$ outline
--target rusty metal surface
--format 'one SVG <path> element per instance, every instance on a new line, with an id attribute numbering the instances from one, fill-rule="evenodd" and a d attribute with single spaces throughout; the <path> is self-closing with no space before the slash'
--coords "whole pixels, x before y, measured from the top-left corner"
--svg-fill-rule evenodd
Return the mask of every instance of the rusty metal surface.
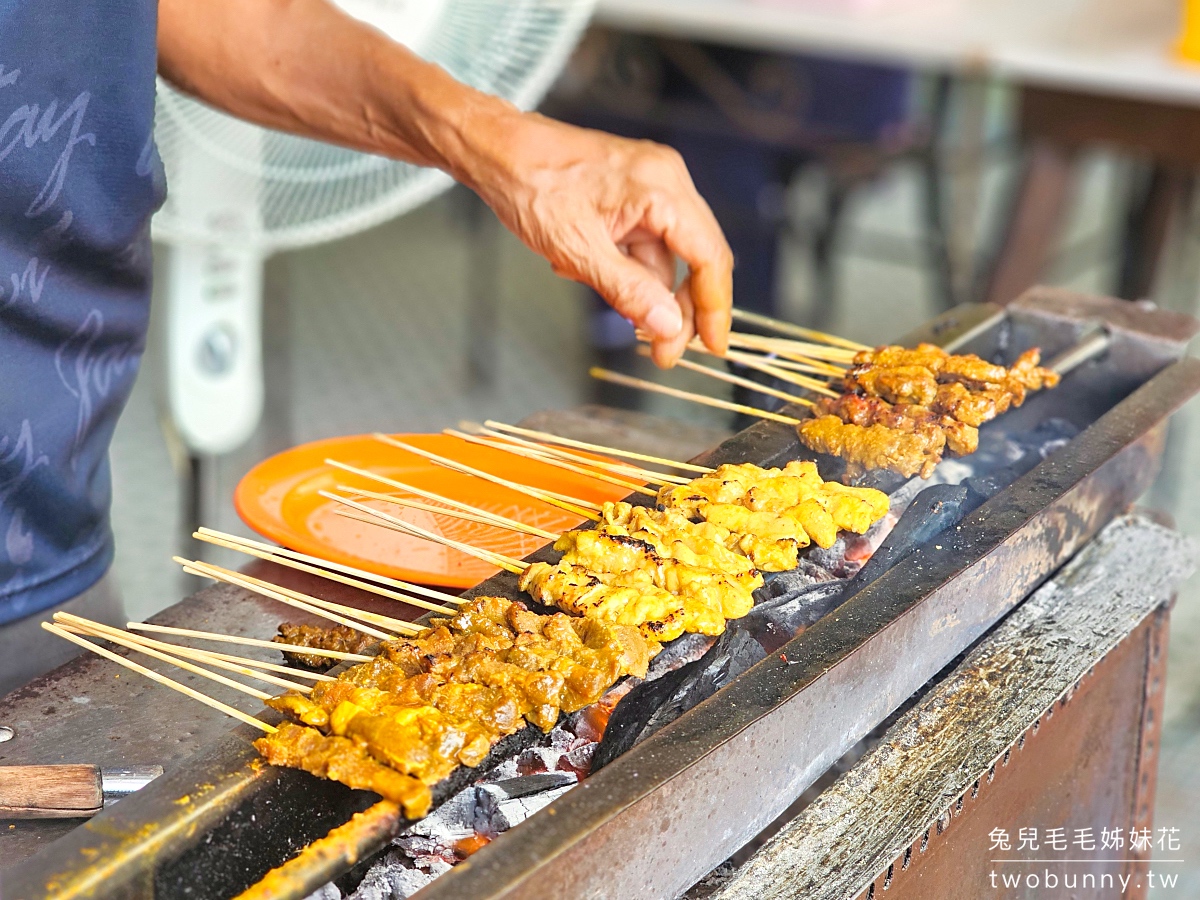
<path id="1" fill-rule="evenodd" d="M 1116 339 L 1108 359 L 1071 377 L 1081 381 L 1078 408 L 1062 411 L 1085 424 L 1109 409 L 1096 426 L 966 521 L 954 540 L 897 568 L 784 650 L 791 664 L 772 657 L 725 690 L 431 886 L 428 898 L 468 896 L 668 896 L 685 888 L 773 817 L 856 738 L 869 730 L 1132 501 L 1153 476 L 1161 455 L 1164 418 L 1200 388 L 1200 364 L 1181 363 L 1129 398 L 1125 395 L 1182 350 L 1182 340 L 1140 349 L 1132 334 L 1125 345 Z M 140 895 L 152 888 L 159 896 L 219 896 L 223 885 L 249 883 L 300 846 L 346 820 L 370 798 L 343 789 L 300 775 L 260 767 L 244 733 L 235 732 L 207 752 L 63 839 L 52 854 L 42 854 L 6 872 L 6 897 Z M 801 455 L 794 431 L 765 424 L 741 432 L 708 460 L 752 460 L 768 466 Z M 941 318 L 932 331 L 969 333 L 995 313 L 980 307 Z M 972 337 L 971 344 L 1008 340 L 1021 323 L 1009 319 Z M 1071 343 L 1074 325 L 1046 322 L 1049 352 Z M 470 592 L 516 595 L 514 577 L 501 575 Z M 1020 413 L 1059 414 L 1054 392 L 1031 400 Z M 202 888 L 186 877 L 225 864 Z M 301 896 L 326 876 L 314 870 L 311 882 L 284 896 Z M 698 800 L 712 804 L 708 818 L 692 815 Z M 304 814 L 306 800 L 334 822 Z M 228 851 L 225 863 L 210 851 L 214 840 Z M 96 858 L 104 859 L 106 879 L 96 879 Z"/>
<path id="2" fill-rule="evenodd" d="M 937 856 L 937 841 L 989 798 L 984 796 L 1032 760 L 1045 764 L 1044 781 L 1036 786 L 1037 769 L 1027 770 L 1023 785 L 1027 827 L 1072 829 L 1093 826 L 1098 817 L 1106 827 L 1141 825 L 1142 771 L 1152 770 L 1153 757 L 1138 757 L 1151 738 L 1144 727 L 1161 695 L 1155 653 L 1165 635 L 1167 603 L 1196 563 L 1197 545 L 1139 516 L 1121 518 L 983 640 L 883 735 L 881 741 L 765 846 L 712 896 L 712 900 L 844 900 L 874 888 L 933 898 L 990 894 L 988 859 L 1017 854 L 989 853 L 991 844 L 956 846 L 962 858 Z M 1114 651 L 1135 632 L 1142 634 L 1141 664 L 1133 676 L 1124 673 L 1101 698 L 1087 685 L 1115 662 Z M 1074 759 L 1075 772 L 1062 776 L 1059 753 Z M 1062 711 L 1065 706 L 1101 702 L 1107 709 Z M 900 888 L 901 873 L 920 889 Z M 1012 825 L 1008 816 L 982 831 Z M 1105 716 L 1119 719 L 1108 734 Z M 1129 855 L 1093 852 L 1097 858 Z M 1087 718 L 1087 730 L 1071 719 Z M 913 875 L 919 861 L 927 873 Z M 958 877 L 957 891 L 946 887 Z"/>
<path id="3" fill-rule="evenodd" d="M 945 900 L 984 895 L 1009 900 L 1031 896 L 1028 875 L 1036 876 L 1040 894 L 1099 900 L 1115 896 L 1145 898 L 1149 860 L 1123 850 L 1118 854 L 1074 849 L 1075 829 L 1090 828 L 1098 848 L 1102 828 L 1120 828 L 1126 838 L 1134 824 L 1146 664 L 1152 642 L 1159 640 L 1166 627 L 1166 617 L 1147 620 L 1058 703 L 1051 707 L 970 789 L 859 895 L 859 900 Z M 992 851 L 991 831 L 1004 828 L 1014 848 L 1021 829 L 1036 828 L 1041 848 L 1048 829 L 1061 828 L 1072 853 Z M 1081 863 L 993 863 L 991 859 L 1024 857 L 1090 859 Z M 1020 887 L 1003 887 L 1003 875 L 1020 876 Z M 1043 886 L 1046 871 L 1056 877 L 1052 890 Z M 1063 877 L 1073 875 L 1072 889 L 1064 889 Z M 1107 861 L 1130 855 L 1131 862 Z M 997 872 L 997 888 L 992 885 L 991 872 Z"/>

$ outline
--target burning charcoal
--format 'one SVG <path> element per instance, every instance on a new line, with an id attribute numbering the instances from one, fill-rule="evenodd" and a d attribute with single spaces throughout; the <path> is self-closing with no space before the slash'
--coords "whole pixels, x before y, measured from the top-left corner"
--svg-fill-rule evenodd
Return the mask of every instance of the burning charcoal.
<path id="1" fill-rule="evenodd" d="M 557 727 L 548 734 L 548 740 L 539 745 L 524 751 L 517 759 L 518 774 L 524 776 L 554 771 L 559 760 L 576 745 L 578 738 L 564 728 Z"/>
<path id="2" fill-rule="evenodd" d="M 525 820 L 542 808 L 548 805 L 576 784 L 578 780 L 572 775 L 560 772 L 531 776 L 490 784 L 478 785 L 475 790 L 474 830 L 481 835 L 492 838 Z"/>
<path id="3" fill-rule="evenodd" d="M 579 780 L 586 778 L 590 773 L 594 754 L 598 743 L 594 741 L 586 741 L 566 753 L 556 764 L 556 771 L 572 774 Z"/>
<path id="4" fill-rule="evenodd" d="M 947 528 L 961 520 L 965 513 L 970 491 L 967 486 L 941 484 L 924 489 L 906 510 L 890 534 L 877 551 L 845 589 L 848 596 L 878 578 L 921 546 L 928 543 Z"/>
<path id="5" fill-rule="evenodd" d="M 618 756 L 678 717 L 767 655 L 765 650 L 745 631 L 731 626 L 703 657 L 655 680 L 639 685 L 618 705 L 592 758 L 591 772 L 595 772 L 612 761 Z"/>
<path id="6" fill-rule="evenodd" d="M 663 651 L 651 662 L 645 681 L 652 681 L 691 662 L 700 659 L 716 641 L 715 637 L 694 633 L 688 633 L 664 646 Z"/>
<path id="7" fill-rule="evenodd" d="M 393 851 L 372 867 L 354 892 L 348 896 L 346 900 L 405 900 L 417 893 L 450 867 L 447 863 L 428 871 L 417 868 L 402 852 Z"/>
<path id="8" fill-rule="evenodd" d="M 818 621 L 834 609 L 847 597 L 844 580 L 833 580 L 815 583 L 800 583 L 792 589 L 793 580 L 780 577 L 769 585 L 777 594 L 757 604 L 750 614 L 738 622 L 737 629 L 751 635 L 767 654 L 773 653 L 795 636 Z"/>

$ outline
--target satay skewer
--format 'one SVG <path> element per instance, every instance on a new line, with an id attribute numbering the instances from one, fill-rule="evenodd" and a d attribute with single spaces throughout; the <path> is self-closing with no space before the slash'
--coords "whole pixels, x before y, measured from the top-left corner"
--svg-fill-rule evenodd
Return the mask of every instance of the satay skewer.
<path id="1" fill-rule="evenodd" d="M 398 530 L 408 533 L 413 536 L 433 541 L 474 556 L 498 567 L 517 574 L 524 571 L 528 564 L 495 552 L 482 549 L 435 533 L 348 498 L 321 489 L 318 494 L 326 498 L 350 507 L 370 517 L 392 525 Z"/>
<path id="2" fill-rule="evenodd" d="M 342 484 L 335 485 L 337 490 L 353 494 L 358 497 L 384 502 L 405 508 L 410 508 L 484 525 L 500 528 L 538 538 L 553 540 L 558 537 L 554 533 L 504 517 L 490 515 L 484 510 L 467 511 L 465 504 L 452 506 L 442 507 Z"/>
<path id="3" fill-rule="evenodd" d="M 787 356 L 800 357 L 799 361 L 818 360 L 835 363 L 851 364 L 859 351 L 851 350 L 796 341 L 741 333 L 731 333 L 729 341 L 731 346 L 750 349 L 765 350 Z"/>
<path id="4" fill-rule="evenodd" d="M 668 484 L 679 485 L 686 484 L 690 479 L 658 472 L 611 460 L 604 460 L 569 451 L 563 448 L 527 440 L 477 423 L 460 422 L 460 430 L 470 434 L 498 439 L 530 450 L 540 455 L 549 455 L 590 468 L 600 469 L 611 473 L 641 480 L 646 483 L 662 485 Z"/>
<path id="5" fill-rule="evenodd" d="M 277 729 L 265 722 L 159 673 L 138 664 L 49 622 L 44 622 L 40 624 L 43 629 L 124 667 L 187 696 L 240 721 L 252 725 L 266 733 L 274 733 Z"/>
<path id="6" fill-rule="evenodd" d="M 771 396 L 812 409 L 816 406 L 815 402 L 808 398 L 801 397 L 752 380 L 747 378 L 699 364 L 685 358 L 680 358 L 676 363 L 679 367 L 692 371 L 769 396 Z M 643 355 L 649 355 L 649 348 L 639 348 Z"/>
<path id="7" fill-rule="evenodd" d="M 733 319 L 743 321 L 756 326 L 769 329 L 778 333 L 805 340 L 813 340 L 858 351 L 870 349 L 869 346 L 844 338 L 794 324 L 743 309 L 733 308 L 732 313 Z"/>
<path id="8" fill-rule="evenodd" d="M 284 651 L 294 651 L 341 661 L 362 662 L 369 662 L 373 657 L 366 655 L 303 646 L 268 640 L 147 623 L 128 622 L 126 628 L 132 631 L 143 631 L 209 641 Z"/>
<path id="9" fill-rule="evenodd" d="M 493 429 L 514 434 L 544 442 L 557 444 L 581 450 L 600 453 L 621 458 L 625 458 L 700 474 L 712 474 L 714 468 L 640 453 L 633 451 L 566 438 L 552 433 L 534 430 L 506 424 L 495 420 L 485 420 L 484 425 Z"/>
<path id="10" fill-rule="evenodd" d="M 134 640 L 122 637 L 119 629 L 112 629 L 116 634 L 107 633 L 107 626 L 82 628 L 89 636 L 102 638 L 107 641 L 144 654 L 248 695 L 264 701 L 271 698 L 270 694 L 194 664 L 182 658 L 163 652 Z M 60 622 L 56 622 L 61 629 L 68 630 Z"/>
<path id="11" fill-rule="evenodd" d="M 301 571 L 416 607 L 436 612 L 453 612 L 450 608 L 444 605 L 435 604 L 370 583 L 343 575 L 338 572 L 297 560 L 290 556 L 258 549 L 252 541 L 239 542 L 225 539 L 206 529 L 202 529 L 192 535 L 198 539 L 290 568 Z M 452 595 L 434 592 L 448 603 L 456 604 L 462 601 Z M 371 573 L 360 570 L 364 578 Z M 380 576 L 376 580 L 391 581 Z M 322 562 L 317 557 L 307 557 Z M 336 564 L 328 563 L 331 567 Z"/>
<path id="12" fill-rule="evenodd" d="M 54 620 L 61 626 L 104 639 L 116 644 L 167 660 L 174 656 L 205 663 L 211 666 L 245 676 L 274 686 L 311 694 L 312 687 L 291 680 L 277 677 L 266 672 L 260 672 L 246 666 L 229 662 L 208 652 L 157 641 L 66 613 L 55 613 Z"/>
<path id="13" fill-rule="evenodd" d="M 350 512 L 341 511 L 337 514 L 353 520 L 374 525 L 440 544 L 459 551 L 514 574 L 522 574 L 530 564 L 506 557 L 498 561 L 493 552 L 454 540 L 407 524 L 399 520 L 382 517 L 360 516 Z"/>
<path id="14" fill-rule="evenodd" d="M 447 468 L 461 473 L 475 476 L 566 510 L 586 519 L 596 520 L 594 513 L 600 512 L 601 506 L 589 502 L 566 497 L 557 493 L 533 488 L 472 467 L 393 438 L 381 433 L 375 433 L 373 437 L 381 442 L 403 450 Z"/>
<path id="15" fill-rule="evenodd" d="M 816 378 L 783 368 L 777 364 L 791 361 L 773 358 L 768 362 L 762 357 L 733 350 L 728 351 L 724 357 L 717 356 L 702 346 L 700 348 L 688 347 L 695 352 L 730 361 L 746 367 L 768 374 L 777 379 L 826 396 L 835 397 L 839 395 L 829 387 L 828 379 L 835 376 L 828 372 L 817 370 L 813 367 L 805 367 L 814 370 L 823 377 Z M 795 363 L 795 365 L 803 368 L 803 364 Z"/>
<path id="16" fill-rule="evenodd" d="M 624 375 L 604 369 L 594 367 L 588 371 L 592 377 L 613 383 L 657 393 L 702 404 L 708 406 L 792 425 L 799 425 L 800 419 L 748 406 L 662 385 L 642 379 Z"/>
<path id="17" fill-rule="evenodd" d="M 611 474 L 588 470 L 543 452 L 533 451 L 518 452 L 515 446 L 499 441 L 472 435 L 452 429 L 445 429 L 444 433 L 467 442 L 509 452 L 539 461 L 552 466 L 583 475 L 647 496 L 655 497 L 657 492 L 645 489 L 644 485 L 638 484 Z"/>
<path id="18" fill-rule="evenodd" d="M 326 464 L 347 472 L 439 503 L 492 520 L 489 524 L 515 525 L 531 529 L 529 533 L 535 536 L 549 536 L 549 533 L 493 512 L 484 510 L 470 505 L 377 473 L 331 459 L 325 459 Z M 407 502 L 400 504 L 399 499 L 380 494 L 375 499 L 386 499 L 399 505 L 413 505 Z M 358 489 L 339 484 L 339 490 L 353 491 Z M 433 508 L 425 511 L 444 513 L 445 509 Z M 417 505 L 413 508 L 423 508 Z"/>
<path id="19" fill-rule="evenodd" d="M 172 558 L 183 567 L 185 572 L 198 575 L 238 586 L 314 615 L 331 620 L 381 640 L 391 640 L 393 635 L 379 630 L 361 621 L 348 618 L 336 612 L 291 597 L 281 591 L 256 584 L 246 576 L 200 561 L 191 561 L 178 557 Z"/>

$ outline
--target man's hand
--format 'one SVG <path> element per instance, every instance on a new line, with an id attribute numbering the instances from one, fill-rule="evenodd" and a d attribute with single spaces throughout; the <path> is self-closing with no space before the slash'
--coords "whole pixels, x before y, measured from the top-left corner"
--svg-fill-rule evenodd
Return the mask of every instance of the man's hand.
<path id="1" fill-rule="evenodd" d="M 549 260 L 557 273 L 592 286 L 616 309 L 653 337 L 655 361 L 673 365 L 695 333 L 716 353 L 726 348 L 732 305 L 732 255 L 712 213 L 696 191 L 679 155 L 666 147 L 577 128 L 519 111 L 503 101 L 474 90 L 323 0 L 159 0 L 159 70 L 165 77 L 214 106 L 259 124 L 445 170 L 477 191 L 524 242 Z M 689 274 L 676 285 L 676 257 L 687 263 Z"/>
<path id="2" fill-rule="evenodd" d="M 556 273 L 592 286 L 621 314 L 653 338 L 653 357 L 660 366 L 672 366 L 696 334 L 715 352 L 725 352 L 732 305 L 732 254 L 710 209 L 695 189 L 680 155 L 670 148 L 648 142 L 628 140 L 511 110 L 492 119 L 482 118 L 467 143 L 477 150 L 456 174 L 479 192 L 512 231 L 551 263 Z M 677 284 L 676 257 L 687 263 L 689 273 Z"/>

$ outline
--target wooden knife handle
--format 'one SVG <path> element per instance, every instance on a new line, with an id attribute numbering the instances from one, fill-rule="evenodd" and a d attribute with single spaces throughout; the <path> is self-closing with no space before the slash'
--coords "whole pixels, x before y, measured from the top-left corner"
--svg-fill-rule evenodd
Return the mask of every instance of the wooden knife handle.
<path id="1" fill-rule="evenodd" d="M 100 767 L 92 765 L 53 765 L 49 766 L 0 766 L 0 819 L 61 818 L 89 817 L 99 812 L 104 805 Z"/>

